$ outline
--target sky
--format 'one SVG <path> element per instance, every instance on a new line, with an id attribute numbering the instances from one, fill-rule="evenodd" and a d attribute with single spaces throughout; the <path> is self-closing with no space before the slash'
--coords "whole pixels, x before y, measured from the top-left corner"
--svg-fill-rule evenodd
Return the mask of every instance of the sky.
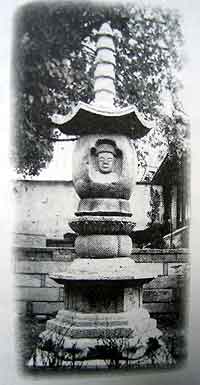
<path id="1" fill-rule="evenodd" d="M 189 344 L 191 350 L 189 365 L 180 377 L 180 373 L 163 375 L 161 380 L 157 374 L 149 374 L 147 383 L 135 376 L 134 385 L 151 383 L 164 385 L 168 383 L 198 384 L 199 376 L 199 348 L 200 344 L 199 333 L 200 314 L 199 310 L 199 287 L 200 257 L 199 253 L 200 245 L 199 229 L 200 225 L 200 175 L 199 170 L 200 166 L 200 112 L 199 99 L 200 71 L 200 2 L 196 0 L 181 0 L 155 1 L 142 1 L 151 5 L 157 4 L 179 9 L 183 17 L 183 28 L 185 39 L 186 63 L 182 75 L 184 87 L 182 98 L 185 110 L 189 117 L 191 125 L 192 167 L 191 175 L 192 179 L 191 186 L 192 218 L 191 244 L 192 268 L 191 298 L 192 302 L 190 315 L 191 323 L 189 330 L 190 339 Z M 15 319 L 14 305 L 12 299 L 14 291 L 13 286 L 12 261 L 10 249 L 14 218 L 14 207 L 12 199 L 12 187 L 10 183 L 12 173 L 8 158 L 9 138 L 12 134 L 11 127 L 12 112 L 10 106 L 10 97 L 13 87 L 10 77 L 13 15 L 17 7 L 29 1 L 20 1 L 8 0 L 1 3 L 0 44 L 0 115 L 1 116 L 0 135 L 0 216 L 1 239 L 0 246 L 1 269 L 0 290 L 1 313 L 0 322 L 1 342 L 0 349 L 1 377 L 4 385 L 29 383 L 16 373 L 14 354 L 14 341 Z M 104 383 L 121 384 L 121 380 L 117 379 L 113 383 L 111 378 Z M 75 380 L 69 381 L 65 379 L 65 383 L 73 384 Z M 126 384 L 132 383 L 127 375 Z M 81 383 L 94 383 L 84 379 Z M 42 384 L 52 381 L 43 379 Z M 76 383 L 80 383 L 77 379 Z"/>

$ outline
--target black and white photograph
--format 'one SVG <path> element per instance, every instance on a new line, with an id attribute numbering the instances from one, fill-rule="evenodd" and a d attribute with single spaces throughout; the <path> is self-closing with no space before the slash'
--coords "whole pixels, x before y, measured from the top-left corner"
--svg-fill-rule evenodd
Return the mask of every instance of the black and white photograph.
<path id="1" fill-rule="evenodd" d="M 9 254 L 9 264 L 2 281 L 3 325 L 6 325 L 6 309 L 10 315 L 8 323 L 16 373 L 16 383 L 36 381 L 63 379 L 73 384 L 84 379 L 81 383 L 150 384 L 170 384 L 184 376 L 182 383 L 190 378 L 192 384 L 197 384 L 198 356 L 198 318 L 194 322 L 194 297 L 198 298 L 197 280 L 198 266 L 194 269 L 196 257 L 198 262 L 198 215 L 195 204 L 198 200 L 198 187 L 193 189 L 194 177 L 198 176 L 198 133 L 197 89 L 193 88 L 197 69 L 198 18 L 199 5 L 190 8 L 188 2 L 131 1 L 20 1 L 13 5 L 9 19 L 10 37 L 8 108 L 2 103 L 2 117 L 8 116 L 9 136 L 4 128 L 2 139 L 2 175 L 7 174 L 2 192 L 7 202 L 2 199 L 2 233 L 6 246 L 3 252 Z M 9 365 L 4 384 L 11 384 Z M 195 370 L 189 370 L 193 363 Z M 7 60 L 2 57 L 2 65 Z M 6 333 L 2 340 L 6 343 Z"/>

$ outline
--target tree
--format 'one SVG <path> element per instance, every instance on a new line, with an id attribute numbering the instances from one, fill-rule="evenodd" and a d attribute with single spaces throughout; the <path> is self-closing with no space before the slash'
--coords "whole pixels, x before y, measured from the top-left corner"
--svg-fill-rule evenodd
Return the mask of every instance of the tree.
<path id="1" fill-rule="evenodd" d="M 147 212 L 147 214 L 150 220 L 150 222 L 148 222 L 149 227 L 150 226 L 155 223 L 159 223 L 160 206 L 161 200 L 160 195 L 157 189 L 154 189 L 151 185 L 150 192 L 151 199 L 150 202 L 150 206 L 151 210 Z"/>
<path id="2" fill-rule="evenodd" d="M 12 145 L 12 157 L 16 171 L 28 175 L 37 175 L 47 164 L 53 156 L 53 142 L 59 140 L 59 133 L 50 123 L 50 115 L 56 113 L 67 114 L 72 106 L 80 100 L 89 103 L 93 98 L 93 78 L 95 51 L 96 33 L 104 21 L 110 22 L 114 34 L 116 49 L 116 88 L 117 94 L 115 102 L 116 106 L 125 106 L 133 103 L 145 117 L 156 120 L 156 131 L 152 130 L 146 138 L 135 143 L 140 163 L 144 163 L 146 152 L 145 143 L 150 142 L 152 146 L 162 145 L 174 152 L 185 150 L 183 144 L 188 133 L 188 126 L 178 95 L 180 86 L 177 76 L 182 64 L 181 48 L 183 43 L 183 39 L 180 24 L 180 17 L 177 12 L 159 7 L 152 8 L 130 4 L 123 5 L 101 6 L 86 2 L 78 4 L 68 3 L 44 3 L 30 4 L 19 9 L 15 22 L 15 37 L 13 55 L 13 74 L 15 85 L 14 108 L 15 112 Z M 170 96 L 172 111 L 169 115 L 163 113 L 163 101 L 162 97 L 164 89 Z"/>

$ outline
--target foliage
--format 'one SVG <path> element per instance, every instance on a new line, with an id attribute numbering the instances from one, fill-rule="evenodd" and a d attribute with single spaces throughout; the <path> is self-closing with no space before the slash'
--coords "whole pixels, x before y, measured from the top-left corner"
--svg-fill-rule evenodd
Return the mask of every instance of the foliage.
<path id="1" fill-rule="evenodd" d="M 153 249 L 157 248 L 161 249 L 166 248 L 166 244 L 163 238 L 164 235 L 166 235 L 166 228 L 164 224 L 156 223 L 154 223 L 148 227 L 144 230 L 138 231 L 132 234 L 132 238 L 139 248 L 153 248 Z"/>
<path id="2" fill-rule="evenodd" d="M 64 335 L 60 335 L 53 331 L 46 331 L 39 336 L 36 348 L 32 355 L 33 361 L 33 367 L 41 366 L 51 368 L 56 368 L 79 369 L 83 368 L 83 364 L 88 360 L 94 360 L 103 359 L 108 369 L 117 369 L 125 367 L 128 368 L 136 364 L 136 366 L 144 366 L 146 359 L 150 365 L 159 365 L 159 351 L 162 346 L 162 344 L 157 337 L 150 337 L 145 344 L 141 337 L 138 337 L 134 331 L 130 331 L 127 335 L 122 335 L 122 332 L 117 330 L 112 332 L 108 329 L 98 337 L 96 346 L 84 350 L 79 348 L 76 340 L 71 347 L 65 347 L 65 336 L 67 336 L 69 329 L 66 328 Z M 171 356 L 165 347 L 163 352 L 165 355 L 164 362 L 168 359 L 170 363 Z M 135 340 L 135 344 L 130 344 L 130 339 L 133 336 Z M 162 367 L 163 361 L 160 362 Z"/>
<path id="3" fill-rule="evenodd" d="M 111 333 L 108 328 L 108 330 L 103 333 L 102 334 L 98 339 L 97 341 L 96 350 L 99 354 L 100 358 L 103 358 L 106 364 L 109 369 L 113 368 L 117 369 L 121 367 L 124 358 L 128 367 L 129 362 L 129 358 L 128 355 L 130 347 L 129 346 L 129 339 L 133 333 L 132 330 L 128 335 L 124 336 L 119 332 L 117 331 L 111 334 Z M 139 338 L 137 342 L 135 345 L 135 349 L 134 354 L 137 350 L 137 346 L 139 343 Z M 125 353 L 125 358 L 124 356 Z"/>
<path id="4" fill-rule="evenodd" d="M 152 186 L 150 188 L 150 198 L 151 196 L 150 203 L 150 211 L 147 212 L 148 217 L 150 218 L 150 222 L 147 224 L 150 226 L 155 223 L 158 223 L 159 221 L 160 206 L 161 200 L 160 195 L 157 189 Z"/>
<path id="5" fill-rule="evenodd" d="M 165 230 L 166 230 L 164 225 L 160 223 L 160 209 L 161 199 L 159 191 L 154 187 L 152 185 L 150 188 L 150 209 L 147 213 L 147 217 L 148 216 L 150 220 L 147 224 L 148 228 L 148 235 L 144 234 L 145 239 L 145 243 L 147 243 L 148 247 L 153 248 L 164 248 L 165 246 L 165 242 L 163 239 L 163 235 L 165 234 Z"/>
<path id="6" fill-rule="evenodd" d="M 21 8 L 16 15 L 15 26 L 15 35 L 13 61 L 13 71 L 15 86 L 14 108 L 15 112 L 13 139 L 12 144 L 12 157 L 16 170 L 25 174 L 36 175 L 52 158 L 54 141 L 58 139 L 59 134 L 50 123 L 49 117 L 55 113 L 66 114 L 70 111 L 71 106 L 81 100 L 88 103 L 93 99 L 93 74 L 94 66 L 96 34 L 103 22 L 108 21 L 113 28 L 116 48 L 116 86 L 117 96 L 114 104 L 121 106 L 125 106 L 129 104 L 135 104 L 139 111 L 143 113 L 146 118 L 155 119 L 156 123 L 156 131 L 152 130 L 148 137 L 136 144 L 139 162 L 144 165 L 147 148 L 146 144 L 150 142 L 152 146 L 162 145 L 173 150 L 185 150 L 183 144 L 187 134 L 188 126 L 178 96 L 180 85 L 177 78 L 177 74 L 181 67 L 182 59 L 181 48 L 183 40 L 180 24 L 180 18 L 177 12 L 159 7 L 150 8 L 133 4 L 105 6 L 95 5 L 89 2 L 75 3 L 42 3 L 30 4 Z M 170 96 L 172 114 L 163 113 L 163 105 L 162 96 L 164 89 Z"/>
<path id="7" fill-rule="evenodd" d="M 138 336 L 136 330 L 132 330 L 126 335 L 122 335 L 122 331 L 115 331 L 111 334 L 110 330 L 106 330 L 98 339 L 98 343 L 96 346 L 96 351 L 98 354 L 98 358 L 103 358 L 106 364 L 109 369 L 114 369 L 134 367 L 157 366 L 167 366 L 175 362 L 168 350 L 159 337 L 149 337 L 144 344 L 143 338 Z M 133 344 L 133 340 L 135 341 Z"/>
<path id="8" fill-rule="evenodd" d="M 43 331 L 45 327 L 45 323 L 44 322 L 40 322 L 33 317 L 21 315 L 17 317 L 16 330 L 16 349 L 20 359 L 19 363 L 23 365 L 24 366 L 28 361 L 34 352 L 34 350 L 38 340 L 38 335 Z"/>
<path id="9" fill-rule="evenodd" d="M 71 325 L 68 329 L 67 327 L 64 335 L 57 334 L 53 331 L 49 331 L 43 335 L 39 336 L 37 346 L 34 352 L 33 357 L 33 366 L 37 367 L 38 363 L 44 367 L 53 368 L 60 368 L 67 367 L 71 369 L 80 369 L 82 366 L 84 361 L 82 357 L 82 350 L 77 347 L 77 343 L 75 341 L 71 347 L 65 347 L 65 337 L 69 331 Z"/>

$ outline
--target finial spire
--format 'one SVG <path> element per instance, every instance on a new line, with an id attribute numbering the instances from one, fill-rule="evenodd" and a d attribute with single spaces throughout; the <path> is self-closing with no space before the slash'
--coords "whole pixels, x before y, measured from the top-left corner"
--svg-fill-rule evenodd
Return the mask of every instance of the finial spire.
<path id="1" fill-rule="evenodd" d="M 73 107 L 71 112 L 66 115 L 54 114 L 51 118 L 53 124 L 57 126 L 60 131 L 68 135 L 79 135 L 93 133 L 98 133 L 102 132 L 107 133 L 118 133 L 126 135 L 134 139 L 138 139 L 147 134 L 153 125 L 146 122 L 134 105 L 121 108 L 114 106 L 115 92 L 115 68 L 116 64 L 115 55 L 115 48 L 112 29 L 108 23 L 104 23 L 99 30 L 96 48 L 96 53 L 94 79 L 94 100 L 88 104 L 81 101 L 74 107 Z"/>
<path id="2" fill-rule="evenodd" d="M 98 33 L 98 39 L 96 47 L 96 61 L 95 59 L 96 68 L 94 74 L 94 88 L 95 96 L 94 103 L 105 108 L 114 107 L 115 89 L 115 83 L 114 85 L 115 77 L 115 48 L 113 40 L 113 31 L 108 23 L 104 23 L 101 27 Z"/>

